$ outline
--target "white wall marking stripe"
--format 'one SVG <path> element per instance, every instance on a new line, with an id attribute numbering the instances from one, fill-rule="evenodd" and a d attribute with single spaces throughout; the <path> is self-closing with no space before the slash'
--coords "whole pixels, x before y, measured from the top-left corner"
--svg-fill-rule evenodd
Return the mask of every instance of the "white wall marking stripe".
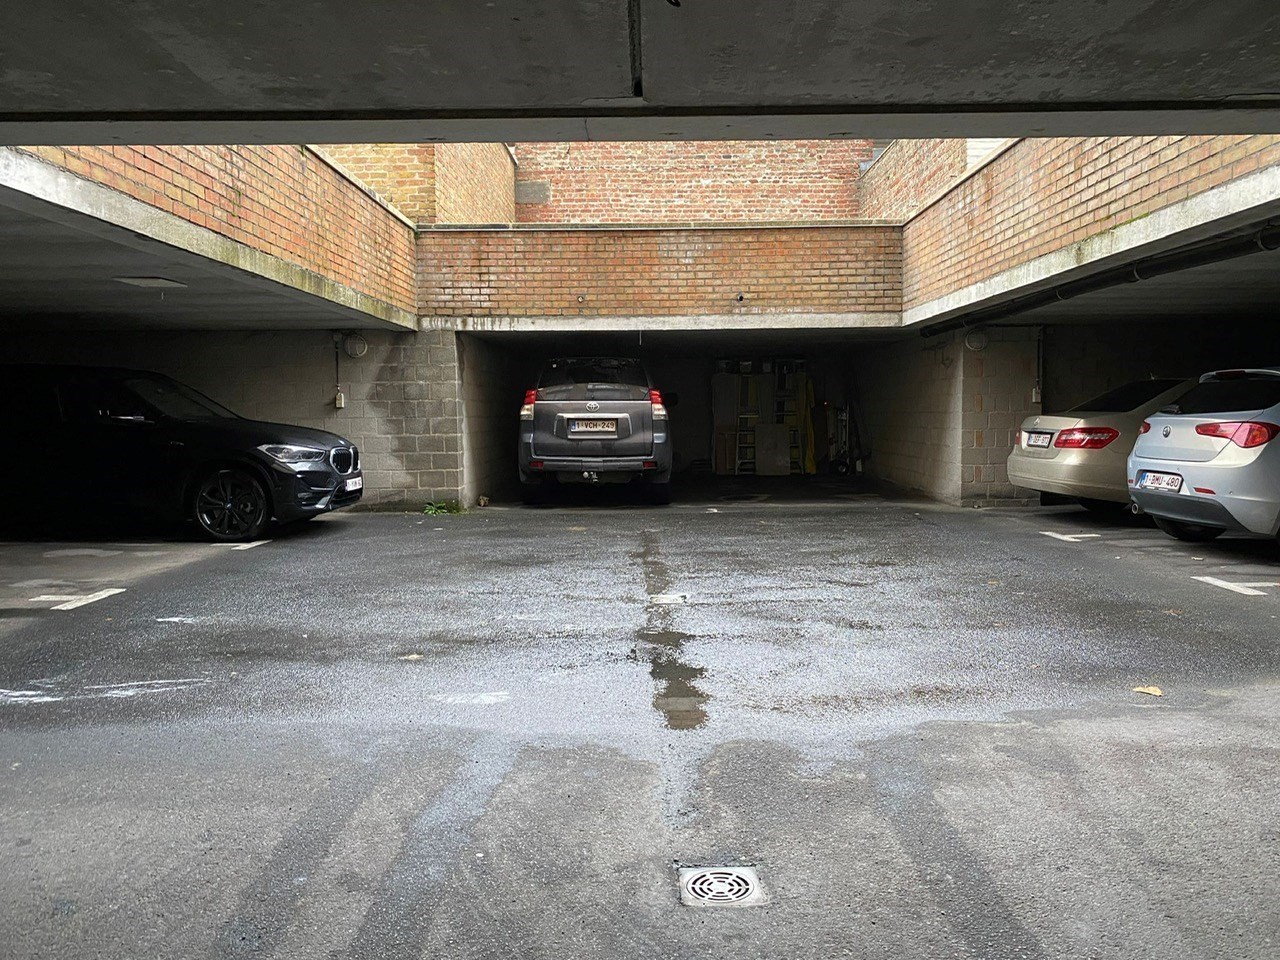
<path id="1" fill-rule="evenodd" d="M 1266 594 L 1249 586 L 1227 582 L 1214 577 L 1204 576 L 1192 577 L 1195 580 L 1241 594 L 1251 596 L 1265 596 Z"/>

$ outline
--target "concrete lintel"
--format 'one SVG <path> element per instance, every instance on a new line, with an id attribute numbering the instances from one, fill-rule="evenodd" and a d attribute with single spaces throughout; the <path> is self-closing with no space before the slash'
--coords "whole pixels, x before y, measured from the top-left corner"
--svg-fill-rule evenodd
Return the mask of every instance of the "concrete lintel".
<path id="1" fill-rule="evenodd" d="M 422 329 L 482 333 L 531 333 L 653 331 L 723 331 L 837 329 L 866 330 L 900 330 L 902 316 L 895 312 L 831 313 L 797 313 L 763 312 L 737 315 L 605 316 L 444 317 L 423 315 L 420 319 Z"/>
<path id="2" fill-rule="evenodd" d="M 650 107 L 644 114 L 631 107 L 585 111 L 579 106 L 533 112 L 480 110 L 406 115 L 403 111 L 348 113 L 273 112 L 234 114 L 11 114 L 0 116 L 0 144 L 191 144 L 354 143 L 503 142 L 621 140 L 896 139 L 991 137 L 1046 137 L 1272 133 L 1280 126 L 1280 102 L 1262 101 L 1044 105 L 1008 104 L 995 109 L 941 104 L 870 106 L 835 105 L 788 108 L 773 105 L 691 108 Z"/>
<path id="3" fill-rule="evenodd" d="M 0 203 L 145 251 L 156 242 L 241 271 L 247 280 L 268 281 L 295 299 L 322 299 L 354 315 L 364 325 L 405 330 L 418 330 L 416 315 L 279 257 L 255 249 L 103 185 L 87 180 L 48 162 L 12 148 L 0 147 Z M 85 216 L 107 227 L 98 232 Z"/>
<path id="4" fill-rule="evenodd" d="M 1075 280 L 1141 256 L 1154 255 L 1243 227 L 1280 211 L 1280 164 L 1213 188 L 997 274 L 992 277 L 904 311 L 904 326 L 911 327 L 927 322 L 951 319 L 979 307 L 989 306 Z"/>

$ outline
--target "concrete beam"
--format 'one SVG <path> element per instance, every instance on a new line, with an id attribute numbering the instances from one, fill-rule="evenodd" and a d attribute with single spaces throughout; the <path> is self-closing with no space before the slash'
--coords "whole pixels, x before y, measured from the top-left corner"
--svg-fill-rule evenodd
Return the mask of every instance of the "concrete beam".
<path id="1" fill-rule="evenodd" d="M 580 316 L 458 317 L 422 316 L 420 320 L 422 330 L 445 330 L 474 333 L 565 333 L 588 332 L 676 331 L 710 332 L 714 331 L 861 330 L 898 330 L 901 326 L 901 316 L 898 312 L 830 313 L 799 313 L 766 312 L 740 315 Z"/>

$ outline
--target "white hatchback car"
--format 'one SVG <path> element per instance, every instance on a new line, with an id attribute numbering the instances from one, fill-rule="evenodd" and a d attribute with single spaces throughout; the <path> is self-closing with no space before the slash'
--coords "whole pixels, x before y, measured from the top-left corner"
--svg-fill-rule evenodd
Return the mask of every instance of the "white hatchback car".
<path id="1" fill-rule="evenodd" d="M 1280 397 L 1280 371 L 1280 367 L 1218 371 L 1206 374 L 1192 390 L 1145 421 L 1127 465 L 1131 499 L 1167 533 L 1182 540 L 1201 541 L 1212 539 L 1229 530 L 1274 538 L 1280 533 Z"/>

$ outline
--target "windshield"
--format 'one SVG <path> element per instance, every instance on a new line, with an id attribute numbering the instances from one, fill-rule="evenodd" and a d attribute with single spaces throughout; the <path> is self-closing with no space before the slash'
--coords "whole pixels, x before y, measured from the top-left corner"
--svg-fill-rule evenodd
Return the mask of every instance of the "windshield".
<path id="1" fill-rule="evenodd" d="M 1175 402 L 1179 412 L 1185 414 L 1200 414 L 1259 410 L 1280 404 L 1280 376 L 1257 375 L 1202 382 Z"/>
<path id="2" fill-rule="evenodd" d="M 1161 394 L 1176 387 L 1185 381 L 1178 379 L 1151 379 L 1129 383 L 1105 393 L 1073 408 L 1070 413 L 1091 412 L 1128 412 L 1153 400 Z"/>
<path id="3" fill-rule="evenodd" d="M 134 377 L 124 380 L 124 386 L 164 415 L 179 420 L 187 420 L 217 418 L 237 418 L 236 414 L 196 391 L 168 378 L 154 377 Z"/>

